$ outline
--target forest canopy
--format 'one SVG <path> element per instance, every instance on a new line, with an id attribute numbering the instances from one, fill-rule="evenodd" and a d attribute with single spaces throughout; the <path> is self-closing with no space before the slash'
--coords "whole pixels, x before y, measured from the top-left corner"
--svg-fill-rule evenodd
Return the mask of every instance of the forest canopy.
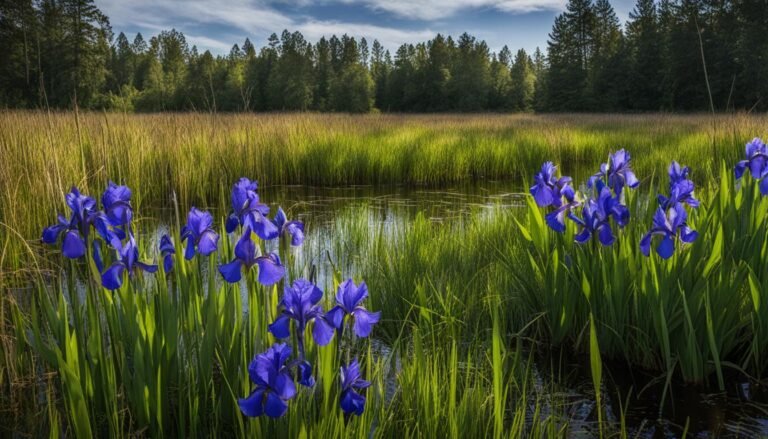
<path id="1" fill-rule="evenodd" d="M 454 37 L 439 34 L 429 41 L 403 44 L 392 54 L 376 40 L 335 35 L 312 42 L 296 31 L 270 35 L 264 47 L 256 48 L 249 39 L 234 45 L 228 54 L 215 56 L 188 44 L 183 33 L 171 28 L 154 36 L 114 34 L 107 17 L 89 0 L 20 0 L 0 3 L 0 108 L 81 108 L 126 111 L 251 111 L 427 112 L 528 111 L 574 112 L 767 110 L 768 102 L 768 2 L 760 0 L 639 0 L 623 25 L 608 0 L 569 0 L 564 12 L 555 18 L 546 48 L 529 53 L 504 46 L 495 53 L 484 42 L 466 33 Z"/>

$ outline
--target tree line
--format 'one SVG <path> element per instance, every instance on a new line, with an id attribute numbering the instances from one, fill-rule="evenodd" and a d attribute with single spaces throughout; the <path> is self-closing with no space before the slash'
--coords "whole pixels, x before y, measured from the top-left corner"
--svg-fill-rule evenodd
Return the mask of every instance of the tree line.
<path id="1" fill-rule="evenodd" d="M 140 33 L 130 40 L 123 32 L 114 37 L 108 18 L 89 0 L 21 0 L 0 3 L 0 108 L 84 108 L 129 111 L 320 111 L 365 112 L 373 110 L 400 112 L 483 111 L 718 111 L 768 109 L 768 2 L 760 0 L 638 0 L 623 27 L 608 0 L 569 0 L 565 11 L 556 17 L 545 51 L 511 50 L 506 46 L 494 53 L 485 42 L 465 33 L 455 38 L 438 34 L 430 41 L 401 45 L 393 55 L 378 42 L 345 35 L 307 41 L 301 33 L 285 31 L 270 36 L 265 46 L 257 49 L 249 39 L 234 45 L 226 57 L 189 46 L 182 32 L 167 30 L 146 40 Z"/>

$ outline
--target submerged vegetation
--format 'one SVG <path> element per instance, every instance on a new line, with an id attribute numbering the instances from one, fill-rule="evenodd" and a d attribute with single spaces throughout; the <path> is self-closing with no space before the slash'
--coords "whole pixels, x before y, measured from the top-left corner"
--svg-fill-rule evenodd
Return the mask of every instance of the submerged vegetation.
<path id="1" fill-rule="evenodd" d="M 9 159 L 0 164 L 4 192 L 0 200 L 2 289 L 0 338 L 0 417 L 8 430 L 37 434 L 186 436 L 459 437 L 569 436 L 578 432 L 625 437 L 649 426 L 626 424 L 625 409 L 631 395 L 611 391 L 603 362 L 615 361 L 660 377 L 664 394 L 676 383 L 694 383 L 722 391 L 737 377 L 760 380 L 768 367 L 768 266 L 764 263 L 768 240 L 765 146 L 759 139 L 740 147 L 765 126 L 765 117 L 566 116 L 528 117 L 266 116 L 140 116 L 9 113 L 0 118 L 0 151 Z M 269 210 L 269 187 L 280 184 L 431 184 L 487 178 L 513 179 L 520 208 L 491 206 L 440 224 L 422 214 L 379 221 L 366 205 L 344 208 L 316 235 L 312 218 L 297 218 L 292 208 Z M 595 404 L 578 420 L 558 385 L 558 368 L 539 361 L 553 349 L 586 363 Z M 154 231 L 142 210 L 173 205 L 166 227 Z M 682 436 L 686 426 L 653 425 Z M 72 212 L 50 225 L 64 208 Z"/>

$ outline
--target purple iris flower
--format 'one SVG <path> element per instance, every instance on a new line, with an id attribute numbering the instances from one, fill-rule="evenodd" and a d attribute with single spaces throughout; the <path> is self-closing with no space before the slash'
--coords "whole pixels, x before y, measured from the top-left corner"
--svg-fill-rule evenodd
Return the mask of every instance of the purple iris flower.
<path id="1" fill-rule="evenodd" d="M 746 145 L 746 155 L 747 159 L 739 162 L 735 167 L 735 175 L 736 179 L 740 179 L 743 175 L 746 169 L 748 168 L 753 179 L 760 180 L 760 191 L 762 195 L 768 195 L 768 179 L 764 178 L 768 173 L 768 147 L 760 138 L 756 138 Z"/>
<path id="2" fill-rule="evenodd" d="M 687 224 L 687 213 L 684 207 L 681 203 L 677 203 L 673 207 L 666 211 L 661 207 L 658 208 L 653 219 L 653 226 L 650 232 L 643 236 L 640 242 L 640 247 L 642 252 L 645 256 L 649 256 L 651 243 L 653 236 L 663 236 L 662 240 L 656 248 L 657 253 L 664 259 L 670 258 L 674 252 L 675 248 L 675 240 L 679 238 L 679 240 L 685 243 L 691 243 L 695 241 L 699 233 L 691 229 Z"/>
<path id="3" fill-rule="evenodd" d="M 153 273 L 157 271 L 157 265 L 151 265 L 139 261 L 139 251 L 133 236 L 129 235 L 128 242 L 123 245 L 121 243 L 117 249 L 118 260 L 111 265 L 102 275 L 102 283 L 103 287 L 109 290 L 117 290 L 122 286 L 124 274 L 126 270 L 131 278 L 138 269 L 149 273 Z"/>
<path id="4" fill-rule="evenodd" d="M 202 256 L 208 256 L 217 250 L 217 245 L 219 237 L 212 227 L 213 223 L 213 219 L 210 213 L 193 207 L 188 214 L 187 223 L 181 230 L 181 239 L 187 241 L 186 245 L 185 258 L 190 261 L 196 254 L 196 249 Z"/>
<path id="5" fill-rule="evenodd" d="M 132 219 L 133 213 L 130 203 L 132 192 L 127 186 L 116 185 L 114 182 L 110 181 L 107 188 L 103 194 L 101 199 L 104 211 L 109 221 L 112 226 L 124 226 L 130 223 Z"/>
<path id="6" fill-rule="evenodd" d="M 668 169 L 668 173 L 670 181 L 670 190 L 676 184 L 682 181 L 688 180 L 688 176 L 690 173 L 690 168 L 687 166 L 682 166 L 678 163 L 673 160 Z"/>
<path id="7" fill-rule="evenodd" d="M 380 312 L 370 312 L 363 307 L 362 302 L 368 297 L 368 290 L 365 282 L 362 282 L 359 287 L 355 285 L 351 278 L 339 285 L 336 297 L 337 305 L 326 314 L 326 318 L 337 330 L 343 330 L 344 318 L 346 315 L 350 315 L 354 321 L 353 326 L 353 331 L 357 337 L 366 338 L 372 330 L 374 324 L 378 323 L 380 319 Z"/>
<path id="8" fill-rule="evenodd" d="M 159 249 L 161 253 L 163 260 L 163 265 L 165 273 L 170 273 L 173 269 L 174 264 L 174 260 L 175 248 L 171 239 L 168 234 L 164 234 L 160 240 Z"/>
<path id="9" fill-rule="evenodd" d="M 568 200 L 572 201 L 575 195 L 574 190 L 570 185 L 572 178 L 565 176 L 558 179 L 555 175 L 556 171 L 556 166 L 551 162 L 545 162 L 542 166 L 541 171 L 534 176 L 534 184 L 530 188 L 530 193 L 534 198 L 538 206 L 543 207 L 550 206 L 559 207 L 563 204 L 562 199 L 564 196 Z"/>
<path id="10" fill-rule="evenodd" d="M 602 187 L 607 184 L 619 197 L 625 187 L 634 188 L 639 185 L 639 181 L 630 167 L 631 158 L 629 153 L 623 149 L 609 155 L 609 161 L 601 165 L 599 172 L 595 174 L 589 179 L 588 184 L 590 188 L 595 187 L 598 191 L 602 191 Z"/>
<path id="11" fill-rule="evenodd" d="M 304 240 L 304 226 L 302 222 L 298 221 L 288 221 L 283 209 L 280 207 L 274 219 L 274 224 L 279 232 L 279 236 L 291 236 L 291 246 L 300 246 Z"/>
<path id="12" fill-rule="evenodd" d="M 666 210 L 679 203 L 684 203 L 694 208 L 698 208 L 700 204 L 699 200 L 695 198 L 694 191 L 694 183 L 690 180 L 684 179 L 672 184 L 671 189 L 670 197 L 659 194 L 657 198 L 660 205 L 662 207 Z"/>
<path id="13" fill-rule="evenodd" d="M 97 210 L 97 202 L 91 197 L 83 195 L 74 186 L 66 196 L 66 202 L 71 211 L 71 215 L 69 221 L 62 215 L 58 215 L 58 223 L 43 229 L 42 241 L 47 244 L 55 244 L 63 234 L 62 243 L 62 252 L 65 257 L 75 259 L 82 257 L 86 251 L 86 243 L 90 230 L 90 226 L 94 227 L 102 238 L 114 245 L 119 243 L 113 232 L 109 230 L 109 223 L 105 214 Z"/>
<path id="14" fill-rule="evenodd" d="M 565 198 L 565 203 L 563 203 L 553 211 L 545 215 L 545 221 L 550 228 L 559 233 L 564 232 L 566 228 L 565 219 L 570 215 L 571 211 L 582 204 L 575 198 L 575 192 L 568 185 L 569 191 L 561 191 L 561 193 Z"/>
<path id="15" fill-rule="evenodd" d="M 368 387 L 372 384 L 361 378 L 360 366 L 357 359 L 353 359 L 351 363 L 346 367 L 342 366 L 340 377 L 342 389 L 340 397 L 340 405 L 345 414 L 349 414 L 362 415 L 365 407 L 366 397 L 357 392 Z"/>
<path id="16" fill-rule="evenodd" d="M 296 388 L 289 367 L 285 364 L 291 354 L 291 346 L 276 343 L 263 353 L 256 355 L 249 365 L 248 370 L 249 376 L 255 387 L 248 397 L 238 399 L 238 405 L 243 414 L 250 417 L 257 417 L 263 414 L 273 418 L 282 417 L 287 411 L 287 402 L 296 396 Z"/>
<path id="17" fill-rule="evenodd" d="M 279 229 L 270 221 L 266 217 L 269 212 L 269 207 L 261 203 L 257 192 L 258 185 L 256 181 L 252 181 L 243 177 L 238 182 L 233 185 L 231 196 L 232 206 L 233 209 L 228 218 L 225 225 L 227 233 L 232 233 L 239 224 L 252 230 L 261 238 L 267 240 L 274 239 L 279 234 Z"/>
<path id="18" fill-rule="evenodd" d="M 235 254 L 235 259 L 229 263 L 225 264 L 219 266 L 219 271 L 225 280 L 230 283 L 238 283 L 241 279 L 242 273 L 242 269 L 248 270 L 255 265 L 259 266 L 258 280 L 262 285 L 269 286 L 275 284 L 285 276 L 285 268 L 282 264 L 278 255 L 274 253 L 256 257 L 256 246 L 251 237 L 251 230 L 247 226 L 243 235 L 237 242 L 234 250 Z"/>
<path id="19" fill-rule="evenodd" d="M 324 346 L 330 342 L 334 333 L 334 327 L 324 318 L 322 305 L 318 305 L 324 293 L 315 285 L 304 279 L 298 279 L 290 286 L 286 286 L 281 300 L 279 304 L 282 308 L 281 315 L 269 326 L 269 330 L 276 338 L 283 339 L 290 336 L 290 320 L 295 320 L 298 330 L 299 348 L 300 356 L 303 356 L 303 334 L 308 323 L 314 320 L 313 331 L 313 338 L 319 345 Z"/>
<path id="20" fill-rule="evenodd" d="M 597 234 L 601 243 L 606 246 L 610 246 L 615 240 L 610 223 L 610 217 L 612 213 L 620 218 L 623 214 L 626 207 L 620 206 L 616 200 L 612 196 L 610 189 L 604 186 L 597 200 L 591 199 L 582 207 L 582 219 L 571 213 L 570 218 L 581 226 L 582 230 L 575 236 L 575 241 L 581 244 L 588 242 L 594 234 Z"/>

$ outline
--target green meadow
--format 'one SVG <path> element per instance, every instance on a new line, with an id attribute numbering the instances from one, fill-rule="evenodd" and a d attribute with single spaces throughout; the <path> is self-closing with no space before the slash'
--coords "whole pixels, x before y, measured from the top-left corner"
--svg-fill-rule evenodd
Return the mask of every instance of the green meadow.
<path id="1" fill-rule="evenodd" d="M 760 434 L 761 416 L 734 419 L 731 398 L 719 424 L 669 411 L 682 388 L 726 397 L 745 383 L 759 390 L 768 368 L 768 204 L 748 174 L 737 182 L 732 171 L 751 138 L 768 136 L 767 115 L 478 115 L 154 114 L 11 112 L 0 115 L 0 432 L 22 436 L 281 437 L 634 437 L 649 434 L 721 434 L 736 422 L 745 436 Z M 250 271 L 239 284 L 223 283 L 216 266 L 233 259 L 237 238 L 224 230 L 232 186 L 241 176 L 258 180 L 261 199 L 276 212 L 284 188 L 300 187 L 307 191 L 362 187 L 372 195 L 312 203 L 292 200 L 282 208 L 305 223 L 305 244 L 282 253 L 289 279 L 310 278 L 323 290 L 323 308 L 332 308 L 338 284 L 348 278 L 366 282 L 370 293 L 365 306 L 383 316 L 368 339 L 336 338 L 325 348 L 309 338 L 306 349 L 315 362 L 315 386 L 300 389 L 281 419 L 243 417 L 236 402 L 250 391 L 247 363 L 276 340 L 266 330 L 276 317 L 281 284 L 263 287 Z M 92 259 L 66 260 L 59 247 L 41 243 L 42 230 L 68 211 L 63 196 L 74 186 L 98 200 L 110 180 L 129 186 L 140 259 L 158 263 L 160 230 L 175 241 L 174 272 L 143 273 L 112 292 L 100 286 L 100 271 Z M 527 189 L 544 161 L 551 161 L 580 188 L 612 151 L 629 150 L 640 185 L 625 196 L 632 217 L 611 246 L 574 243 L 575 225 L 560 234 L 550 230 Z M 700 234 L 693 244 L 679 245 L 670 259 L 642 255 L 638 243 L 652 225 L 657 193 L 668 191 L 667 168 L 672 160 L 691 167 L 700 207 L 689 213 L 688 224 Z M 406 212 L 380 205 L 386 193 L 424 190 L 486 191 L 494 187 L 498 197 L 460 206 L 444 200 L 443 215 L 432 215 L 429 199 L 413 204 Z M 220 240 L 217 254 L 185 260 L 180 229 L 191 206 L 211 210 Z M 339 408 L 339 367 L 350 360 L 333 354 L 340 346 L 357 357 L 369 382 L 362 416 L 345 416 Z M 631 407 L 652 387 L 654 407 L 638 414 Z M 568 383 L 571 363 L 580 364 L 578 396 Z M 742 407 L 764 407 L 756 399 Z M 629 375 L 632 385 L 618 384 Z"/>

